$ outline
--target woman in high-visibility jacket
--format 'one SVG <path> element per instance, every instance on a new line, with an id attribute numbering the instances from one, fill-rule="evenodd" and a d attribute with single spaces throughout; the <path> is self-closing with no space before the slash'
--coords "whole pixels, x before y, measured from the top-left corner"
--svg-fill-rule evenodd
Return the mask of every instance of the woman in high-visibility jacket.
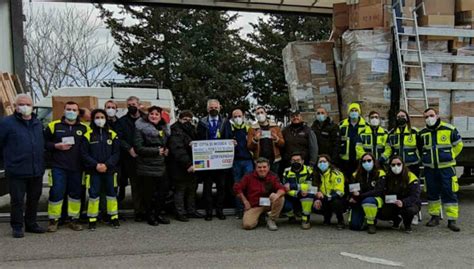
<path id="1" fill-rule="evenodd" d="M 382 207 L 383 203 L 381 197 L 381 193 L 380 188 L 376 188 L 376 186 L 380 181 L 385 179 L 386 173 L 381 169 L 379 167 L 374 155 L 370 153 L 365 153 L 360 159 L 358 168 L 349 182 L 349 204 L 351 211 L 349 225 L 351 230 L 362 230 L 364 226 L 364 218 L 367 225 L 369 234 L 375 234 L 376 232 L 374 220 L 375 221 L 378 209 Z"/>
<path id="2" fill-rule="evenodd" d="M 419 136 L 419 132 L 417 128 L 411 126 L 410 117 L 408 113 L 404 110 L 398 110 L 396 122 L 396 127 L 389 132 L 388 139 L 388 144 L 390 145 L 392 152 L 392 156 L 399 156 L 410 170 L 413 173 L 417 176 L 419 176 L 421 158 L 420 157 L 419 149 L 421 145 L 421 141 Z"/>
<path id="3" fill-rule="evenodd" d="M 93 120 L 90 125 L 91 129 L 84 135 L 84 141 L 81 146 L 81 152 L 84 166 L 87 174 L 90 175 L 89 182 L 85 184 L 89 189 L 89 198 L 87 214 L 89 218 L 89 229 L 96 230 L 97 217 L 99 212 L 99 198 L 102 184 L 105 186 L 107 201 L 107 212 L 110 217 L 111 223 L 115 228 L 119 228 L 118 211 L 118 206 L 116 196 L 116 173 L 120 152 L 120 143 L 115 132 L 110 129 L 106 123 L 106 119 L 107 115 L 105 111 L 101 109 L 97 109 L 92 112 L 91 116 Z"/>
<path id="4" fill-rule="evenodd" d="M 344 174 L 331 164 L 331 158 L 327 155 L 321 155 L 318 157 L 317 168 L 314 173 L 313 185 L 319 189 L 315 196 L 315 200 L 313 204 L 314 212 L 324 216 L 324 225 L 330 225 L 333 212 L 336 216 L 338 221 L 337 226 L 338 229 L 344 229 L 344 223 L 343 215 L 344 205 L 343 201 L 344 191 Z"/>
<path id="5" fill-rule="evenodd" d="M 393 156 L 389 161 L 389 167 L 390 167 L 384 180 L 380 180 L 380 184 L 377 184 L 377 189 L 379 188 L 383 191 L 383 195 L 385 202 L 381 209 L 378 211 L 377 218 L 383 220 L 390 220 L 394 222 L 392 228 L 399 229 L 402 219 L 406 233 L 412 233 L 411 225 L 413 218 L 420 211 L 421 205 L 420 195 L 421 191 L 418 177 L 407 168 L 400 156 Z"/>

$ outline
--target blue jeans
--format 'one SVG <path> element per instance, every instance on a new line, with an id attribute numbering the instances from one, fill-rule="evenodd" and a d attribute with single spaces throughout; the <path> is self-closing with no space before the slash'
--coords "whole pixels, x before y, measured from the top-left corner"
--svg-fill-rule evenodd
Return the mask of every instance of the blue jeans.
<path id="1" fill-rule="evenodd" d="M 236 183 L 240 182 L 244 175 L 253 171 L 254 167 L 253 166 L 253 161 L 251 160 L 234 160 L 233 169 L 233 173 L 234 183 Z M 239 198 L 236 198 L 235 204 L 236 206 L 236 210 L 241 211 L 243 211 L 243 205 Z"/>

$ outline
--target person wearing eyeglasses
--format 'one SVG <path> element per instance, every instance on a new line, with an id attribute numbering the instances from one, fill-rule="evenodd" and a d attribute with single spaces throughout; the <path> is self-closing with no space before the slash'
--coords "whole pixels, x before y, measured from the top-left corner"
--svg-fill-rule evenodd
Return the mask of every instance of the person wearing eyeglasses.
<path id="1" fill-rule="evenodd" d="M 421 205 L 420 195 L 421 191 L 418 178 L 414 173 L 412 173 L 404 163 L 400 156 L 392 156 L 388 163 L 390 168 L 387 173 L 385 179 L 380 180 L 380 184 L 376 184 L 383 190 L 384 204 L 379 210 L 377 215 L 377 219 L 393 221 L 392 229 L 399 229 L 403 220 L 404 229 L 407 234 L 412 232 L 411 224 L 414 217 L 420 211 Z"/>
<path id="2" fill-rule="evenodd" d="M 326 109 L 322 107 L 318 107 L 316 111 L 316 118 L 311 127 L 316 136 L 318 144 L 318 154 L 325 154 L 330 156 L 332 160 L 337 160 L 339 152 L 340 142 L 339 125 L 330 118 L 328 113 Z"/>
<path id="3" fill-rule="evenodd" d="M 456 162 L 456 158 L 461 152 L 463 148 L 463 144 L 461 136 L 455 127 L 441 120 L 437 111 L 433 108 L 429 108 L 424 111 L 424 115 L 426 126 L 420 133 L 422 144 L 422 162 L 425 168 L 424 171 L 426 181 L 428 200 L 428 211 L 431 216 L 430 220 L 427 224 L 428 227 L 433 227 L 440 224 L 441 203 L 443 204 L 448 220 L 448 228 L 455 232 L 459 232 L 460 230 L 456 223 L 459 213 L 458 198 L 456 194 L 459 188 L 458 181 L 455 170 Z"/>
<path id="4" fill-rule="evenodd" d="M 420 166 L 420 156 L 418 148 L 421 142 L 419 136 L 419 130 L 416 128 L 411 126 L 411 122 L 410 117 L 407 111 L 403 110 L 399 110 L 396 116 L 396 126 L 389 132 L 388 139 L 388 144 L 391 149 L 391 154 L 394 156 L 400 156 L 404 162 L 411 172 L 418 176 L 419 176 Z"/>
<path id="5" fill-rule="evenodd" d="M 356 145 L 357 159 L 360 159 L 364 153 L 369 152 L 373 154 L 375 158 L 380 164 L 384 164 L 388 160 L 391 155 L 391 147 L 387 144 L 388 136 L 388 132 L 381 126 L 380 114 L 374 110 L 369 113 L 369 124 L 366 128 L 364 132 L 360 134 L 359 139 Z"/>
<path id="6" fill-rule="evenodd" d="M 320 155 L 318 158 L 317 168 L 314 173 L 313 186 L 317 187 L 318 192 L 316 192 L 313 204 L 313 211 L 318 214 L 322 214 L 324 218 L 323 225 L 330 225 L 332 216 L 335 213 L 337 220 L 337 229 L 341 230 L 345 228 L 343 215 L 344 207 L 343 199 L 344 195 L 344 174 L 331 164 L 331 158 L 327 155 Z M 304 212 L 306 209 L 306 203 L 302 204 Z M 305 192 L 301 196 L 306 197 Z"/>
<path id="7" fill-rule="evenodd" d="M 365 132 L 367 124 L 363 117 L 361 117 L 362 112 L 359 103 L 351 103 L 348 108 L 348 118 L 344 119 L 339 125 L 340 131 L 340 136 L 341 142 L 339 156 L 340 161 L 338 163 L 346 178 L 350 178 L 355 170 L 357 166 L 357 156 L 356 145 L 358 140 L 361 133 Z"/>
<path id="8" fill-rule="evenodd" d="M 376 234 L 375 221 L 378 209 L 382 207 L 383 201 L 381 197 L 381 192 L 377 185 L 380 181 L 385 179 L 386 174 L 384 170 L 380 168 L 373 154 L 371 153 L 364 153 L 359 162 L 358 168 L 349 182 L 349 205 L 351 209 L 349 224 L 350 229 L 355 230 L 362 230 L 366 223 L 369 234 Z"/>

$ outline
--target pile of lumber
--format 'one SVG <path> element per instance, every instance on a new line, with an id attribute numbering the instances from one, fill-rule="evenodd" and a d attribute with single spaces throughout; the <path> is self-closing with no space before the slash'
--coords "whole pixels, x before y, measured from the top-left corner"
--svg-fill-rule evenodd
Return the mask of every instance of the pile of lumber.
<path id="1" fill-rule="evenodd" d="M 1 72 L 0 70 L 0 109 L 3 113 L 3 115 L 10 115 L 14 113 L 15 107 L 14 109 L 15 96 L 19 93 L 25 93 L 21 82 L 18 76 L 9 73 Z"/>

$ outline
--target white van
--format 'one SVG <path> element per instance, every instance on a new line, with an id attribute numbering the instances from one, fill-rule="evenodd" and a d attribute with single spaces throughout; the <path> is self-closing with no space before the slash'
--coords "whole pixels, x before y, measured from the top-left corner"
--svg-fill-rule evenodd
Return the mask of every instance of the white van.
<path id="1" fill-rule="evenodd" d="M 147 102 L 165 109 L 170 113 L 170 123 L 174 123 L 176 119 L 175 112 L 176 109 L 172 93 L 169 89 L 145 88 L 138 88 L 98 87 L 94 88 L 76 87 L 67 87 L 58 89 L 34 105 L 36 114 L 41 121 L 46 124 L 52 120 L 52 100 L 51 96 L 94 96 L 98 98 L 98 108 L 104 108 L 104 104 L 109 100 L 113 100 L 119 102 L 125 102 L 129 96 L 136 96 L 143 102 Z M 127 113 L 126 108 L 119 108 L 117 116 L 119 117 Z"/>

